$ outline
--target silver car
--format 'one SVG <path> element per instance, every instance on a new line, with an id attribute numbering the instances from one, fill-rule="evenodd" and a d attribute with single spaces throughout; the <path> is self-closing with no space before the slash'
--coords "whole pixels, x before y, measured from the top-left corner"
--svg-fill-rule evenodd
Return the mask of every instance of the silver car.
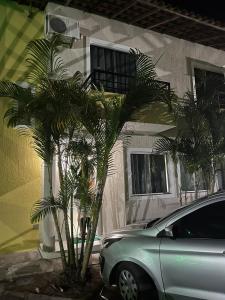
<path id="1" fill-rule="evenodd" d="M 153 300 L 157 299 L 174 300 L 187 300 L 196 299 L 219 300 L 225 299 L 225 193 L 221 192 L 213 195 L 207 198 L 200 199 L 186 206 L 180 208 L 166 217 L 162 219 L 151 222 L 145 229 L 139 229 L 123 231 L 118 231 L 108 236 L 103 240 L 102 249 L 100 255 L 100 261 L 103 280 L 106 284 L 117 285 L 121 295 L 124 300 L 131 300 L 144 299 Z"/>

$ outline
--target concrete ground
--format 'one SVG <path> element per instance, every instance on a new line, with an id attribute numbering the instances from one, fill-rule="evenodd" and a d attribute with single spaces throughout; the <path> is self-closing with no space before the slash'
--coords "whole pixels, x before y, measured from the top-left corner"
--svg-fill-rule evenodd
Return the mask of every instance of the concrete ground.
<path id="1" fill-rule="evenodd" d="M 47 282 L 51 282 L 51 278 L 54 278 L 54 274 L 58 274 L 61 270 L 61 262 L 59 258 L 53 259 L 43 259 L 39 251 L 35 251 L 17 253 L 5 255 L 0 255 L 0 300 L 19 300 L 23 299 L 32 300 L 60 300 L 65 299 L 69 300 L 73 298 L 66 298 L 51 296 L 43 296 L 38 293 L 38 287 L 34 288 L 37 281 L 40 285 Z M 97 300 L 119 300 L 121 299 L 115 287 L 111 288 L 103 287 L 99 294 L 95 296 Z M 96 268 L 96 275 L 99 276 L 98 254 L 93 254 L 91 261 L 93 268 Z M 22 292 L 24 287 L 26 287 L 27 293 Z M 100 277 L 97 282 L 101 282 Z M 91 300 L 95 300 L 92 296 Z"/>

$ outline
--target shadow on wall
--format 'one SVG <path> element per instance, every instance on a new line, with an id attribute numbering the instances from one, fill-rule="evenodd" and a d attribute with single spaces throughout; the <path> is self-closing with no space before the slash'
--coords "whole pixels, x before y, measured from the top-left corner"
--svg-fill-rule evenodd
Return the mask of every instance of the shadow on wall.
<path id="1" fill-rule="evenodd" d="M 107 47 L 112 47 L 116 45 L 125 45 L 132 48 L 139 48 L 147 54 L 153 56 L 153 60 L 157 65 L 158 70 L 158 63 L 160 69 L 159 76 L 168 80 L 172 70 L 165 69 L 165 60 L 171 61 L 170 55 L 175 53 L 170 50 L 174 40 L 167 36 L 135 26 L 120 22 L 116 20 L 103 18 L 103 17 L 80 11 L 74 10 L 68 7 L 52 3 L 47 4 L 47 11 L 55 14 L 67 16 L 71 18 L 78 19 L 80 23 L 81 34 L 90 38 L 95 38 L 107 42 Z M 89 53 L 85 53 L 83 57 L 78 58 L 76 61 L 78 64 L 84 59 L 90 60 Z M 72 62 L 67 64 L 70 68 L 75 62 Z M 163 56 L 167 52 L 167 58 Z M 76 49 L 76 42 L 74 46 Z M 85 71 L 86 73 L 86 66 Z"/>
<path id="2" fill-rule="evenodd" d="M 0 254 L 4 254 L 21 251 L 28 250 L 37 249 L 39 245 L 39 234 L 37 229 L 35 229 L 31 228 L 11 238 L 0 244 Z"/>
<path id="3" fill-rule="evenodd" d="M 146 199 L 128 200 L 126 207 L 127 215 L 127 224 L 128 224 L 140 221 L 151 220 L 155 218 L 159 218 L 163 217 L 177 209 L 181 206 L 180 198 L 157 198 L 153 194 Z M 182 207 L 194 201 L 195 199 L 195 192 L 186 192 L 186 195 L 183 191 L 182 196 Z M 207 191 L 200 191 L 197 198 L 203 197 L 207 195 Z"/>
<path id="4" fill-rule="evenodd" d="M 39 234 L 38 230 L 34 230 L 30 222 L 30 214 L 33 203 L 37 198 L 40 194 L 40 180 L 38 177 L 37 179 L 11 190 L 10 192 L 6 193 L 0 197 L 0 253 L 4 253 L 30 249 L 37 248 L 39 241 Z"/>
<path id="5" fill-rule="evenodd" d="M 31 141 L 28 137 L 21 136 L 13 129 L 9 129 L 3 121 L 3 117 L 4 113 L 7 108 L 8 102 L 1 98 L 0 103 L 0 163 L 1 167 L 0 186 L 0 253 L 6 253 L 37 248 L 39 242 L 38 231 L 33 229 L 30 220 L 30 213 L 32 205 L 40 197 L 41 179 L 40 181 L 41 169 L 41 164 L 31 146 Z M 0 0 L 0 42 L 1 46 L 0 55 L 0 62 L 1 66 L 0 79 L 4 80 L 19 81 L 24 81 L 26 68 L 25 61 L 25 47 L 30 40 L 36 39 L 42 37 L 44 21 L 43 12 L 38 12 L 29 17 L 29 7 L 20 5 L 13 1 L 5 0 Z"/>
<path id="6" fill-rule="evenodd" d="M 5 103 L 0 103 L 0 133 L 1 137 L 0 142 L 0 160 L 1 166 L 0 189 L 0 197 L 5 195 L 10 192 L 15 197 L 17 196 L 15 192 L 17 188 L 19 189 L 35 180 L 40 180 L 40 165 L 41 161 L 36 155 L 32 147 L 31 140 L 29 137 L 21 136 L 15 129 L 7 128 L 6 124 L 3 120 L 4 113 L 7 106 L 7 102 L 3 102 Z M 39 197 L 40 193 L 40 186 L 38 190 L 38 194 L 33 193 L 37 190 L 37 186 L 31 190 L 31 197 Z M 22 195 L 24 199 L 25 195 Z"/>
<path id="7" fill-rule="evenodd" d="M 157 104 L 153 104 L 148 107 L 144 109 L 139 111 L 135 116 L 134 114 L 134 118 L 139 120 L 141 122 L 146 123 L 165 124 L 169 125 L 170 124 L 172 125 L 173 123 L 171 115 L 168 111 L 167 105 L 162 103 L 155 103 Z"/>
<path id="8" fill-rule="evenodd" d="M 178 208 L 180 204 L 178 199 L 174 198 L 157 198 L 153 195 L 151 195 L 146 199 L 128 200 L 127 203 L 126 207 L 127 215 L 127 224 L 135 223 L 136 222 L 140 221 L 151 220 L 155 218 L 159 218 L 163 217 L 174 210 Z"/>
<path id="9" fill-rule="evenodd" d="M 39 12 L 31 18 L 28 17 L 29 13 L 29 6 L 21 6 L 16 3 L 17 2 L 2 0 L 0 4 L 0 16 L 2 20 L 0 34 L 0 39 L 2 47 L 1 48 L 1 59 L 3 66 L 1 74 L 1 78 L 5 80 L 9 80 L 20 81 L 24 80 L 25 72 L 24 57 L 25 59 L 25 47 L 29 41 L 33 39 L 40 38 L 43 34 L 43 26 L 44 24 L 43 13 Z"/>

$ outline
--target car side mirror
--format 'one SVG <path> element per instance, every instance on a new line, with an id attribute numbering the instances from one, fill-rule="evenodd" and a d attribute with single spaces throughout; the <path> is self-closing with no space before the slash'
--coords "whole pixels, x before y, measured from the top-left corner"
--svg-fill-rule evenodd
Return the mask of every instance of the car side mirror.
<path id="1" fill-rule="evenodd" d="M 170 227 L 166 227 L 165 229 L 160 232 L 159 231 L 158 237 L 165 237 L 172 238 L 173 240 L 174 236 L 172 226 L 168 226 Z"/>

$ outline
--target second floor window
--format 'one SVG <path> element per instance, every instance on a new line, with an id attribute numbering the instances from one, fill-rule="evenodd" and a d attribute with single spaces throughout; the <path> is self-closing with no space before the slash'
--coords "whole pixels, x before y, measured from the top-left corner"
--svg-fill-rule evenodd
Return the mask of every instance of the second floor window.
<path id="1" fill-rule="evenodd" d="M 92 83 L 98 87 L 102 86 L 106 92 L 126 93 L 128 88 L 128 81 L 130 77 L 135 76 L 136 68 L 136 64 L 134 58 L 128 53 L 111 49 L 101 47 L 95 45 L 91 45 L 90 51 L 91 55 L 91 65 Z"/>
<path id="2" fill-rule="evenodd" d="M 220 108 L 225 109 L 225 86 L 224 84 L 225 80 L 224 75 L 223 73 L 215 72 L 198 68 L 194 68 L 195 84 L 196 95 L 198 100 L 205 100 L 205 98 L 209 98 L 213 97 L 214 101 L 218 104 Z"/>

